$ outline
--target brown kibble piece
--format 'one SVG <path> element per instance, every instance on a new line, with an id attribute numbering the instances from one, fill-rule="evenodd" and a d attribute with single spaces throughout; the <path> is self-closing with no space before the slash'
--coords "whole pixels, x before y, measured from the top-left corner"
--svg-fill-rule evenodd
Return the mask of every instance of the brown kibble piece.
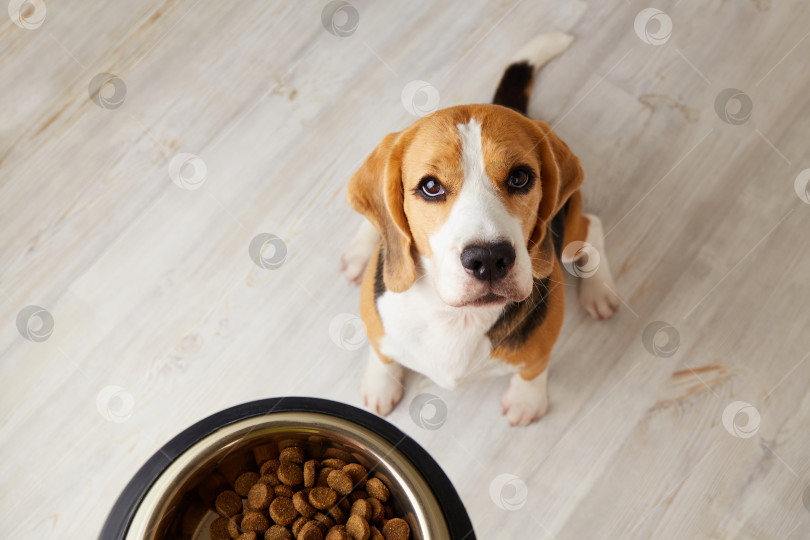
<path id="1" fill-rule="evenodd" d="M 278 479 L 283 483 L 289 486 L 295 486 L 303 482 L 303 476 L 302 467 L 298 464 L 291 461 L 282 461 L 277 472 Z"/>
<path id="2" fill-rule="evenodd" d="M 217 517 L 211 524 L 209 530 L 211 540 L 230 540 L 231 536 L 228 530 L 228 518 L 222 517 Z"/>
<path id="3" fill-rule="evenodd" d="M 351 540 L 351 539 L 346 529 L 345 525 L 336 525 L 331 528 L 325 538 L 325 540 Z"/>
<path id="4" fill-rule="evenodd" d="M 241 496 L 246 497 L 251 487 L 259 480 L 260 476 L 257 472 L 246 472 L 240 475 L 236 480 L 234 484 L 234 491 Z"/>
<path id="5" fill-rule="evenodd" d="M 354 461 L 354 460 L 351 454 L 345 451 L 335 448 L 327 448 L 324 452 L 324 459 L 336 458 L 348 463 Z"/>
<path id="6" fill-rule="evenodd" d="M 364 488 L 367 478 L 367 470 L 362 465 L 354 463 L 349 463 L 341 469 L 348 474 L 352 479 L 354 485 L 360 488 Z"/>
<path id="7" fill-rule="evenodd" d="M 315 487 L 308 493 L 308 498 L 311 505 L 320 510 L 328 509 L 336 503 L 337 499 L 337 493 L 329 487 Z"/>
<path id="8" fill-rule="evenodd" d="M 410 528 L 407 522 L 400 518 L 394 518 L 387 521 L 387 523 L 383 526 L 382 533 L 385 540 L 408 540 L 410 536 Z"/>
<path id="9" fill-rule="evenodd" d="M 368 522 L 358 515 L 351 515 L 346 524 L 346 529 L 352 539 L 357 540 L 368 540 L 370 536 L 370 526 Z"/>
<path id="10" fill-rule="evenodd" d="M 369 495 L 383 502 L 387 501 L 390 495 L 389 490 L 382 481 L 377 478 L 372 478 L 367 481 L 365 488 Z"/>
<path id="11" fill-rule="evenodd" d="M 249 531 L 251 532 L 246 532 L 238 536 L 236 540 L 257 540 L 257 535 L 255 532 Z"/>
<path id="12" fill-rule="evenodd" d="M 228 531 L 231 538 L 237 538 L 242 533 L 241 527 L 241 523 L 243 516 L 242 514 L 238 514 L 229 519 L 228 524 Z"/>
<path id="13" fill-rule="evenodd" d="M 264 536 L 265 540 L 293 540 L 293 536 L 287 528 L 277 524 L 270 527 L 266 532 Z"/>
<path id="14" fill-rule="evenodd" d="M 376 526 L 371 526 L 370 529 L 370 540 L 384 540 L 384 536 L 383 535 Z"/>
<path id="15" fill-rule="evenodd" d="M 336 524 L 332 518 L 325 514 L 318 512 L 313 516 L 313 520 L 315 521 L 323 526 L 323 530 L 327 531 Z"/>
<path id="16" fill-rule="evenodd" d="M 348 499 L 352 502 L 359 499 L 365 499 L 369 497 L 368 493 L 364 490 L 362 489 L 358 489 L 353 491 L 353 492 L 349 494 Z"/>
<path id="17" fill-rule="evenodd" d="M 341 495 L 348 495 L 352 490 L 354 482 L 349 474 L 341 470 L 332 470 L 327 477 L 327 484 L 334 490 Z"/>
<path id="18" fill-rule="evenodd" d="M 269 507 L 270 503 L 274 497 L 274 489 L 263 483 L 257 483 L 251 487 L 248 493 L 248 502 L 253 509 L 264 509 Z"/>
<path id="19" fill-rule="evenodd" d="M 215 506 L 217 512 L 222 516 L 229 517 L 236 515 L 242 510 L 242 499 L 238 494 L 230 490 L 226 490 L 219 494 L 216 499 Z"/>
<path id="20" fill-rule="evenodd" d="M 372 521 L 373 510 L 370 502 L 362 499 L 358 499 L 353 503 L 350 511 L 350 515 L 358 515 L 367 521 Z"/>
<path id="21" fill-rule="evenodd" d="M 276 497 L 280 496 L 284 496 L 290 498 L 294 495 L 295 491 L 293 487 L 286 485 L 282 484 L 274 487 L 274 492 Z"/>
<path id="22" fill-rule="evenodd" d="M 303 527 L 309 520 L 303 516 L 299 516 L 293 523 L 291 526 L 292 535 L 297 537 L 300 531 Z"/>
<path id="23" fill-rule="evenodd" d="M 303 490 L 294 494 L 292 499 L 295 509 L 303 516 L 310 519 L 318 510 L 308 502 L 308 491 Z"/>
<path id="24" fill-rule="evenodd" d="M 303 468 L 303 480 L 305 487 L 314 487 L 317 479 L 317 460 L 309 460 L 304 463 Z"/>
<path id="25" fill-rule="evenodd" d="M 268 460 L 278 458 L 278 450 L 276 444 L 265 444 L 253 448 L 252 451 L 256 465 L 259 467 Z"/>
<path id="26" fill-rule="evenodd" d="M 318 523 L 314 521 L 309 521 L 303 526 L 299 532 L 296 537 L 297 540 L 324 540 L 324 535 L 322 530 Z"/>
<path id="27" fill-rule="evenodd" d="M 327 511 L 327 515 L 333 519 L 336 523 L 341 524 L 346 523 L 346 515 L 342 509 L 338 506 L 334 506 Z"/>
<path id="28" fill-rule="evenodd" d="M 316 481 L 316 486 L 324 487 L 328 485 L 327 481 L 329 473 L 330 473 L 335 469 L 328 467 L 323 467 L 319 472 Z"/>
<path id="29" fill-rule="evenodd" d="M 241 523 L 241 527 L 244 532 L 251 532 L 264 533 L 269 528 L 270 524 L 268 519 L 265 514 L 258 511 L 251 511 L 244 515 Z"/>
<path id="30" fill-rule="evenodd" d="M 269 471 L 268 474 L 262 475 L 259 479 L 257 483 L 267 484 L 269 487 L 274 487 L 280 485 L 280 482 L 277 477 L 275 473 Z"/>
<path id="31" fill-rule="evenodd" d="M 261 465 L 260 470 L 260 474 L 263 476 L 267 475 L 271 475 L 275 476 L 280 463 L 279 459 L 270 459 Z"/>
<path id="32" fill-rule="evenodd" d="M 304 452 L 302 448 L 295 446 L 290 446 L 281 451 L 279 455 L 279 460 L 282 462 L 290 462 L 298 464 L 303 464 L 305 457 Z"/>
<path id="33" fill-rule="evenodd" d="M 381 521 L 384 517 L 384 511 L 382 503 L 378 499 L 371 497 L 365 500 L 368 502 L 372 509 L 372 515 L 371 520 L 376 522 Z"/>
<path id="34" fill-rule="evenodd" d="M 346 466 L 346 462 L 342 460 L 335 458 L 331 458 L 329 459 L 325 459 L 321 461 L 321 466 L 326 467 L 337 469 L 341 469 Z"/>
<path id="35" fill-rule="evenodd" d="M 282 525 L 290 525 L 296 518 L 298 514 L 290 498 L 281 496 L 274 499 L 271 503 L 269 509 L 269 514 L 275 523 Z"/>

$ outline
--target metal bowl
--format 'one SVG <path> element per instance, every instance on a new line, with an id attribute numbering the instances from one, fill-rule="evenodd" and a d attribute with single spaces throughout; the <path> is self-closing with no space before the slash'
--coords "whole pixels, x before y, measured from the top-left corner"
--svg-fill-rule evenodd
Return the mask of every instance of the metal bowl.
<path id="1" fill-rule="evenodd" d="M 389 423 L 365 411 L 340 403 L 321 399 L 296 397 L 260 400 L 233 407 L 204 419 L 177 436 L 154 455 L 131 480 L 114 506 L 101 532 L 101 540 L 167 540 L 176 536 L 173 532 L 187 504 L 186 499 L 224 460 L 238 458 L 243 453 L 251 453 L 254 447 L 270 442 L 318 447 L 329 446 L 348 452 L 385 482 L 391 492 L 396 512 L 410 523 L 413 538 L 418 540 L 475 539 L 469 518 L 452 484 L 433 459 L 414 441 Z M 215 514 L 202 515 L 196 530 L 190 536 L 195 540 L 208 540 L 208 527 Z"/>

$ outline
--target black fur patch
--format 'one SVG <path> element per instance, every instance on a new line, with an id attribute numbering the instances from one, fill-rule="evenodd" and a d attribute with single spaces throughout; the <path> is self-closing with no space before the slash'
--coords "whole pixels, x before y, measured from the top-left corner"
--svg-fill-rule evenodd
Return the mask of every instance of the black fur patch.
<path id="1" fill-rule="evenodd" d="M 378 252 L 378 255 L 376 263 L 376 267 L 374 283 L 374 297 L 376 301 L 386 290 L 383 277 L 384 265 L 384 253 L 383 255 L 384 246 L 382 246 Z"/>
<path id="2" fill-rule="evenodd" d="M 494 104 L 505 106 L 526 115 L 528 109 L 529 93 L 532 85 L 534 74 L 534 67 L 525 61 L 513 64 L 507 67 L 496 91 L 493 101 Z"/>
<path id="3" fill-rule="evenodd" d="M 550 278 L 545 278 L 540 280 L 534 279 L 532 292 L 529 297 L 521 302 L 507 304 L 499 318 L 487 333 L 487 335 L 493 343 L 493 348 L 503 345 L 510 348 L 517 349 L 524 345 L 531 335 L 544 321 L 547 315 L 548 305 L 546 301 L 552 286 Z"/>
<path id="4" fill-rule="evenodd" d="M 494 324 L 487 334 L 493 343 L 493 348 L 502 345 L 512 348 L 518 348 L 524 345 L 530 336 L 545 320 L 548 307 L 546 300 L 550 292 L 551 282 L 549 277 L 539 280 L 533 279 L 533 290 L 530 296 L 522 302 L 507 304 L 498 320 Z M 568 201 L 551 220 L 547 234 L 552 234 L 556 258 L 561 258 L 568 205 Z"/>

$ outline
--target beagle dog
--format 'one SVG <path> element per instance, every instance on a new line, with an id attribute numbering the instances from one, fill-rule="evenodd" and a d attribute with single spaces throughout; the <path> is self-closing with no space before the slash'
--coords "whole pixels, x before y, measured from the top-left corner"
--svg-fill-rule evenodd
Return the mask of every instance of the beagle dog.
<path id="1" fill-rule="evenodd" d="M 423 374 L 442 387 L 452 389 L 475 377 L 512 374 L 510 385 L 502 398 L 502 411 L 512 425 L 527 425 L 547 413 L 547 366 L 563 321 L 565 284 L 562 266 L 588 265 L 587 277 L 579 282 L 579 301 L 596 320 L 612 317 L 619 304 L 606 258 L 600 219 L 582 212 L 583 172 L 578 159 L 548 124 L 525 117 L 534 76 L 541 66 L 569 47 L 573 37 L 561 33 L 541 35 L 526 45 L 505 71 L 491 105 L 455 106 L 424 116 L 404 130 L 387 135 L 348 182 L 348 201 L 366 219 L 342 258 L 342 271 L 350 281 L 361 284 L 361 313 L 372 349 L 360 388 L 367 407 L 384 417 L 402 398 L 404 367 Z"/>

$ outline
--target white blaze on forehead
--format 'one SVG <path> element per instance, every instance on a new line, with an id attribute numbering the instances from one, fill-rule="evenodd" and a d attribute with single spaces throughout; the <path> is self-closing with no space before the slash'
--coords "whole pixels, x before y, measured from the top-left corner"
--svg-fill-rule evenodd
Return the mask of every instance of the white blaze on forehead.
<path id="1" fill-rule="evenodd" d="M 452 207 L 445 222 L 429 239 L 433 255 L 429 271 L 443 300 L 449 304 L 476 293 L 475 289 L 484 286 L 476 282 L 461 265 L 460 254 L 465 247 L 475 244 L 485 244 L 505 241 L 511 243 L 516 251 L 516 262 L 513 279 L 531 286 L 530 262 L 525 246 L 520 217 L 511 215 L 499 196 L 498 191 L 487 173 L 482 141 L 482 126 L 479 120 L 473 119 L 457 126 L 461 149 L 461 165 L 463 181 L 459 191 L 452 200 Z"/>

